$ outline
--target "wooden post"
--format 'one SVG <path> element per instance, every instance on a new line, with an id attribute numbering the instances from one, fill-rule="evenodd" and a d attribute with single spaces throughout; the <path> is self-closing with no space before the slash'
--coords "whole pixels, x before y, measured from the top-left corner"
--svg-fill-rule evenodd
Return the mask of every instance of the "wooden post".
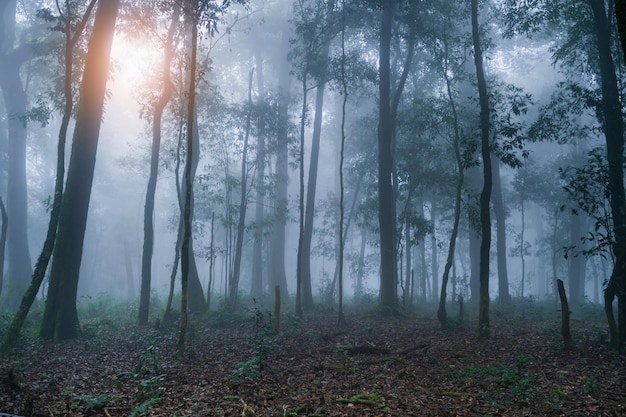
<path id="1" fill-rule="evenodd" d="M 561 330 L 564 342 L 565 349 L 570 349 L 572 346 L 572 340 L 570 331 L 569 320 L 569 315 L 570 315 L 567 298 L 564 287 L 564 283 L 561 279 L 557 279 L 557 287 L 560 299 L 561 304 L 562 320 L 562 330 Z"/>
<path id="2" fill-rule="evenodd" d="M 275 295 L 274 316 L 274 333 L 277 334 L 280 332 L 280 302 L 281 304 L 280 297 L 280 286 L 276 284 L 275 289 Z"/>

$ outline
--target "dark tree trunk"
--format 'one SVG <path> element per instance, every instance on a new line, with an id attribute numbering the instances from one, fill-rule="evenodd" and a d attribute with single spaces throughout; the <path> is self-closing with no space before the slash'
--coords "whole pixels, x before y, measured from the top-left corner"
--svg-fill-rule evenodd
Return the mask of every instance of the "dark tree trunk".
<path id="1" fill-rule="evenodd" d="M 438 252 L 436 235 L 435 230 L 436 216 L 435 201 L 431 201 L 431 218 L 433 229 L 431 236 L 431 261 L 432 283 L 432 295 L 433 301 L 438 302 L 438 296 L 437 289 L 439 288 L 438 275 L 439 272 L 438 267 Z"/>
<path id="2" fill-rule="evenodd" d="M 481 148 L 483 171 L 483 187 L 480 198 L 481 243 L 480 250 L 480 267 L 479 332 L 480 337 L 490 338 L 489 305 L 489 267 L 491 235 L 490 212 L 490 203 L 492 187 L 492 177 L 489 136 L 489 127 L 490 111 L 480 43 L 478 19 L 478 0 L 472 0 L 471 5 L 472 34 L 474 50 L 474 61 L 476 68 L 476 72 L 480 106 L 480 118 Z"/>
<path id="3" fill-rule="evenodd" d="M 96 4 L 96 0 L 91 0 L 81 20 L 76 25 L 72 34 L 70 2 L 66 2 L 66 18 L 64 30 L 65 40 L 64 62 L 65 68 L 63 81 L 64 107 L 58 136 L 56 174 L 54 197 L 46 237 L 35 267 L 31 282 L 23 297 L 19 308 L 3 338 L 0 348 L 0 356 L 4 355 L 17 337 L 40 288 L 44 278 L 55 244 L 63 194 L 63 190 L 65 171 L 65 148 L 68 128 L 73 108 L 72 81 L 73 57 L 74 47 L 82 35 L 88 20 Z M 0 240 L 0 254 L 4 255 L 4 222 L 3 224 L 3 236 Z M 4 261 L 0 261 L 1 266 Z"/>
<path id="4" fill-rule="evenodd" d="M 198 21 L 197 12 L 193 6 L 194 1 L 190 1 L 192 9 L 186 17 L 190 32 L 190 50 L 189 73 L 186 121 L 186 148 L 187 152 L 185 160 L 184 178 L 183 211 L 181 215 L 183 226 L 183 233 L 181 245 L 181 304 L 179 330 L 179 335 L 177 343 L 177 352 L 179 356 L 183 356 L 185 349 L 185 337 L 188 325 L 188 303 L 189 281 L 193 257 L 192 238 L 192 216 L 193 194 L 194 160 L 196 152 L 196 109 L 195 105 L 196 93 L 197 40 L 198 36 Z"/>
<path id="5" fill-rule="evenodd" d="M 324 96 L 325 82 L 322 81 L 318 84 L 316 92 L 315 111 L 308 176 L 306 196 L 306 202 L 301 260 L 302 264 L 302 306 L 305 311 L 309 311 L 313 309 L 311 267 L 311 252 L 313 229 L 315 210 L 315 202 L 319 156 L 322 124 L 322 117 Z"/>
<path id="6" fill-rule="evenodd" d="M 173 41 L 180 13 L 180 6 L 174 2 L 174 8 L 170 25 L 164 47 L 164 59 L 162 71 L 163 82 L 161 96 L 154 106 L 152 124 L 152 139 L 150 172 L 147 187 L 144 209 L 144 239 L 142 255 L 141 284 L 138 320 L 139 326 L 148 324 L 151 283 L 151 273 L 154 242 L 154 229 L 153 220 L 155 197 L 158 174 L 161 139 L 161 126 L 163 113 L 173 94 L 173 87 L 170 72 L 171 63 L 174 55 L 173 46 Z"/>
<path id="7" fill-rule="evenodd" d="M 393 155 L 392 151 L 393 131 L 393 124 L 391 108 L 391 89 L 390 60 L 393 18 L 395 6 L 395 0 L 384 0 L 383 7 L 380 34 L 379 65 L 379 100 L 378 149 L 378 211 L 380 242 L 380 308 L 386 312 L 393 312 L 397 310 L 398 303 L 397 294 L 397 281 L 396 254 L 394 238 L 395 220 L 394 216 L 393 171 Z"/>
<path id="8" fill-rule="evenodd" d="M 62 201 L 47 298 L 41 328 L 41 336 L 45 339 L 63 340 L 78 337 L 80 331 L 76 307 L 77 288 L 79 277 L 83 244 L 98 142 L 100 125 L 104 105 L 105 89 L 108 76 L 109 58 L 119 5 L 119 0 L 99 2 L 88 48 L 80 91 L 80 102 L 78 106 L 65 193 Z"/>
<path id="9" fill-rule="evenodd" d="M 479 302 L 480 276 L 480 246 L 481 242 L 480 233 L 480 226 L 476 222 L 475 214 L 470 211 L 468 214 L 468 249 L 470 261 L 469 287 L 470 293 L 469 304 L 473 306 L 478 306 Z M 471 167 L 466 170 L 467 187 L 469 191 L 468 199 L 471 201 L 472 207 L 475 205 L 477 200 L 476 195 L 479 195 L 479 191 L 482 181 L 478 167 Z"/>
<path id="10" fill-rule="evenodd" d="M 8 144 L 7 195 L 6 208 L 10 222 L 7 232 L 7 252 L 8 268 L 4 292 L 9 310 L 15 311 L 28 284 L 32 272 L 32 268 L 27 235 L 27 212 L 26 146 L 27 130 L 26 122 L 21 116 L 26 113 L 28 104 L 27 96 L 20 75 L 20 67 L 33 56 L 31 47 L 24 45 L 14 48 L 15 35 L 16 1 L 9 0 L 0 5 L 0 60 L 0 85 L 8 118 Z"/>
<path id="11" fill-rule="evenodd" d="M 615 265 L 608 284 L 605 290 L 605 310 L 610 329 L 611 347 L 619 349 L 623 348 L 626 340 L 626 286 L 626 201 L 623 168 L 624 136 L 623 117 L 615 68 L 611 51 L 610 31 L 611 23 L 607 16 L 604 0 L 586 0 L 592 9 L 599 57 L 602 97 L 603 119 L 603 127 L 607 148 L 607 157 L 609 169 L 609 195 L 613 224 Z M 612 305 L 615 295 L 618 299 L 618 323 L 613 317 Z M 622 7 L 620 3 L 619 14 Z"/>
<path id="12" fill-rule="evenodd" d="M 500 173 L 500 162 L 495 156 L 492 160 L 493 188 L 492 200 L 496 222 L 497 236 L 497 261 L 498 279 L 499 301 L 505 303 L 510 301 L 509 285 L 507 265 L 506 230 L 506 214 L 502 192 Z"/>
<path id="13" fill-rule="evenodd" d="M 459 120 L 455 102 L 452 94 L 451 83 L 447 71 L 444 71 L 444 76 L 446 80 L 446 86 L 447 96 L 453 118 L 453 122 L 454 134 L 452 143 L 457 167 L 457 180 L 455 192 L 455 200 L 453 224 L 444 271 L 442 278 L 442 282 L 438 310 L 438 318 L 442 326 L 447 326 L 447 321 L 446 301 L 447 295 L 447 287 L 450 271 L 453 266 L 454 262 L 455 249 L 460 220 L 463 184 L 464 184 L 464 170 L 460 147 L 461 138 L 460 131 Z M 455 293 L 453 284 L 453 301 Z M 446 46 L 446 55 L 447 53 L 447 43 Z"/>

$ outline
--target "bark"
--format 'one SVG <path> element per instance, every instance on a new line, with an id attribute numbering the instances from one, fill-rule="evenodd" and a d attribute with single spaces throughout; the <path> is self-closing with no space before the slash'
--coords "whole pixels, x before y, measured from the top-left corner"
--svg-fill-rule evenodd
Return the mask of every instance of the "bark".
<path id="1" fill-rule="evenodd" d="M 37 261 L 30 284 L 23 297 L 19 308 L 3 338 L 0 347 L 0 356 L 3 356 L 18 337 L 20 331 L 44 279 L 47 268 L 54 248 L 63 193 L 65 170 L 65 150 L 67 131 L 73 108 L 72 82 L 73 54 L 75 46 L 83 33 L 97 0 L 91 0 L 84 14 L 76 26 L 72 35 L 71 12 L 69 2 L 65 2 L 66 10 L 66 17 L 64 30 L 65 40 L 64 60 L 65 68 L 63 80 L 64 107 L 59 132 L 57 146 L 57 153 L 56 176 L 53 202 L 46 237 Z M 0 238 L 0 255 L 4 254 L 3 238 Z M 0 261 L 1 266 L 4 261 Z"/>
<path id="2" fill-rule="evenodd" d="M 499 298 L 500 302 L 507 303 L 510 301 L 509 284 L 507 265 L 506 230 L 506 214 L 502 190 L 500 174 L 500 161 L 494 156 L 491 163 L 492 167 L 493 191 L 491 198 L 492 199 L 497 231 L 496 237 L 497 253 L 498 286 L 499 294 Z"/>
<path id="3" fill-rule="evenodd" d="M 311 252 L 315 206 L 318 167 L 321 137 L 323 105 L 325 85 L 325 81 L 319 81 L 316 91 L 315 110 L 308 175 L 306 194 L 306 204 L 305 211 L 301 260 L 302 264 L 302 306 L 304 311 L 311 311 L 313 307 L 311 267 Z M 328 46 L 325 50 L 327 57 L 328 53 Z"/>
<path id="4" fill-rule="evenodd" d="M 435 231 L 436 217 L 435 201 L 431 201 L 431 220 L 433 227 L 433 231 L 431 235 L 431 261 L 432 283 L 432 289 L 433 287 L 432 295 L 433 301 L 438 302 L 438 296 L 436 291 L 439 287 L 438 276 L 439 271 L 438 268 L 438 252 L 436 235 Z"/>
<path id="5" fill-rule="evenodd" d="M 26 144 L 27 132 L 26 122 L 21 116 L 26 113 L 28 104 L 27 95 L 20 74 L 21 66 L 33 57 L 33 51 L 31 47 L 23 45 L 14 48 L 15 36 L 16 0 L 9 0 L 0 5 L 0 81 L 5 109 L 8 116 L 8 143 L 7 192 L 6 207 L 8 216 L 11 220 L 7 232 L 7 252 L 8 268 L 4 292 L 9 310 L 16 311 L 19 301 L 27 286 L 32 272 L 32 267 L 27 236 L 27 212 Z"/>
<path id="6" fill-rule="evenodd" d="M 455 247 L 459 228 L 464 177 L 464 171 L 462 158 L 460 150 L 460 142 L 461 140 L 459 120 L 455 102 L 452 94 L 451 83 L 446 71 L 444 71 L 444 76 L 446 80 L 446 86 L 447 96 L 453 118 L 453 127 L 454 131 L 453 142 L 453 150 L 457 167 L 457 180 L 455 192 L 455 199 L 453 225 L 451 233 L 446 261 L 443 272 L 438 311 L 437 315 L 441 325 L 446 327 L 447 323 L 446 301 L 447 293 L 447 288 L 450 271 L 454 263 Z M 453 290 L 453 300 L 454 298 L 454 288 Z M 447 44 L 446 46 L 446 54 L 447 52 Z"/>
<path id="7" fill-rule="evenodd" d="M 181 305 L 179 331 L 179 335 L 177 343 L 177 352 L 179 356 L 183 356 L 185 349 L 185 337 L 188 325 L 188 287 L 191 265 L 191 261 L 193 257 L 192 240 L 192 212 L 193 190 L 193 172 L 195 144 L 195 112 L 196 80 L 198 24 L 197 16 L 188 16 L 190 29 L 191 55 L 189 65 L 189 83 L 188 87 L 186 147 L 187 152 L 185 160 L 184 178 L 185 192 L 184 190 L 183 212 L 181 216 L 183 223 L 183 236 L 181 244 Z"/>
<path id="8" fill-rule="evenodd" d="M 266 159 L 265 130 L 264 122 L 260 120 L 258 128 L 259 132 L 258 137 L 256 155 L 256 180 L 255 225 L 254 235 L 252 265 L 251 292 L 251 297 L 260 297 L 263 293 L 263 269 L 264 265 L 263 258 L 265 209 L 265 171 Z M 264 98 L 263 69 L 263 59 L 260 45 L 257 45 L 259 51 L 255 58 L 256 64 L 258 92 L 259 97 Z"/>
<path id="9" fill-rule="evenodd" d="M 251 124 L 252 100 L 252 86 L 254 70 L 252 68 L 249 73 L 248 96 L 248 112 L 246 120 L 246 127 L 244 137 L 242 154 L 241 175 L 241 187 L 239 209 L 239 215 L 236 239 L 234 263 L 232 273 L 229 282 L 229 288 L 228 307 L 230 311 L 236 311 L 238 303 L 238 295 L 244 234 L 247 208 L 248 185 L 247 155 Z"/>
<path id="10" fill-rule="evenodd" d="M 605 309 L 610 330 L 611 346 L 617 349 L 623 349 L 626 338 L 626 202 L 623 169 L 624 135 L 623 118 L 615 67 L 611 53 L 610 30 L 611 25 L 606 12 L 604 0 L 586 0 L 592 9 L 599 57 L 602 97 L 603 127 L 607 149 L 607 157 L 609 169 L 609 195 L 613 225 L 614 242 L 613 251 L 615 258 L 615 265 L 605 292 Z M 612 312 L 612 303 L 615 296 L 618 300 L 618 321 L 616 325 Z"/>
<path id="11" fill-rule="evenodd" d="M 570 314 L 568 302 L 565 290 L 563 281 L 559 279 L 557 281 L 557 287 L 560 300 L 561 304 L 562 322 L 562 327 L 561 331 L 564 342 L 564 346 L 566 350 L 572 348 L 572 339 L 570 329 L 570 323 L 569 318 Z"/>
<path id="12" fill-rule="evenodd" d="M 105 90 L 108 74 L 110 52 L 120 0 L 111 0 L 104 2 L 99 2 L 88 48 L 80 91 L 80 102 L 78 106 L 65 192 L 61 205 L 58 228 L 46 303 L 41 328 L 41 336 L 45 339 L 63 340 L 77 337 L 80 333 L 76 304 L 77 291 L 84 238 L 100 128 L 104 105 Z"/>
<path id="13" fill-rule="evenodd" d="M 162 94 L 154 105 L 152 123 L 152 140 L 150 170 L 144 206 L 144 239 L 142 255 L 141 284 L 138 318 L 138 325 L 148 324 L 152 270 L 152 262 L 154 243 L 154 226 L 153 221 L 156 187 L 158 178 L 159 158 L 161 142 L 161 130 L 162 118 L 165 108 L 172 97 L 174 91 L 170 71 L 171 64 L 174 54 L 173 41 L 180 13 L 180 6 L 174 2 L 174 8 L 164 47 L 164 56 L 162 72 Z"/>
<path id="14" fill-rule="evenodd" d="M 490 113 L 485 75 L 484 73 L 482 53 L 480 42 L 478 19 L 478 0 L 472 0 L 471 5 L 472 34 L 476 72 L 480 106 L 480 118 L 481 148 L 483 171 L 483 187 L 480 198 L 481 243 L 480 248 L 480 257 L 479 322 L 479 336 L 483 338 L 490 338 L 489 308 L 489 255 L 491 239 L 490 208 L 490 203 L 492 187 L 492 177 L 489 136 L 489 125 Z"/>
<path id="15" fill-rule="evenodd" d="M 379 55 L 379 101 L 378 148 L 378 212 L 380 243 L 380 308 L 385 312 L 396 312 L 398 304 L 397 289 L 396 250 L 395 251 L 394 232 L 395 226 L 394 209 L 393 178 L 392 179 L 393 163 L 392 143 L 393 137 L 393 124 L 391 108 L 391 86 L 390 61 L 393 19 L 395 8 L 395 0 L 384 0 L 383 7 L 380 34 Z"/>

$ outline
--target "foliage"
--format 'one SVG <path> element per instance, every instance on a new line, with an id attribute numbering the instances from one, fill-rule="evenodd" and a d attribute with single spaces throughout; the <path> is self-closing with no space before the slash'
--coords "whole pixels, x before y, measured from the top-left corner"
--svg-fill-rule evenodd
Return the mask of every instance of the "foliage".
<path id="1" fill-rule="evenodd" d="M 572 251 L 581 253 L 585 256 L 599 255 L 612 257 L 612 247 L 613 243 L 611 210 L 609 205 L 608 172 L 608 165 L 606 159 L 606 151 L 602 148 L 594 148 L 587 153 L 587 160 L 585 164 L 579 167 L 571 166 L 559 170 L 560 176 L 565 182 L 564 189 L 575 206 L 571 213 L 577 215 L 582 212 L 588 215 L 593 221 L 593 230 L 588 232 L 588 235 L 582 238 L 583 249 L 571 247 L 566 251 L 566 255 Z"/>

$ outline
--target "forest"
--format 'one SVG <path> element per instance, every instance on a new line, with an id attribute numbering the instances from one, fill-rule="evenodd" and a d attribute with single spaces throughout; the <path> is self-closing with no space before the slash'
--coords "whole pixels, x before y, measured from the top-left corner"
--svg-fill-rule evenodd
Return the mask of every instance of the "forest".
<path id="1" fill-rule="evenodd" d="M 491 415 L 620 416 L 626 413 L 626 197 L 624 178 L 624 111 L 626 95 L 626 1 L 603 0 L 0 0 L 0 416 L 478 416 Z"/>

